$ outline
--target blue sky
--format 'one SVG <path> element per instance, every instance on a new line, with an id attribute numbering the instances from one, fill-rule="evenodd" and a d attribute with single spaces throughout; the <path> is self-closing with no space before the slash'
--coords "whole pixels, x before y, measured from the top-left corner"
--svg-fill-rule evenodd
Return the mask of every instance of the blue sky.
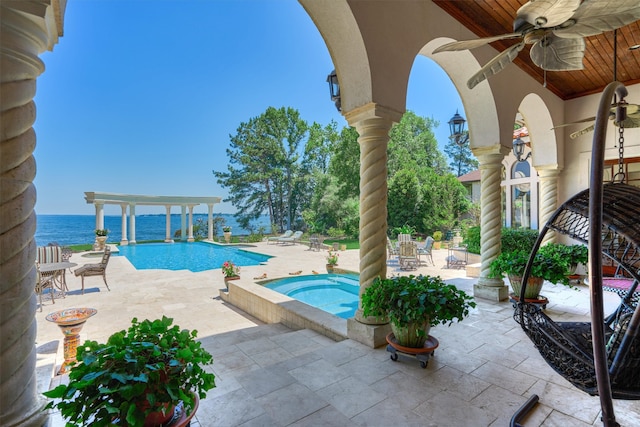
<path id="1" fill-rule="evenodd" d="M 95 209 L 84 201 L 84 191 L 156 195 L 226 196 L 227 192 L 216 183 L 211 170 L 225 170 L 227 161 L 225 151 L 239 124 L 261 114 L 268 106 L 296 108 L 304 120 L 324 125 L 334 120 L 341 126 L 348 124 L 330 101 L 326 76 L 334 67 L 322 37 L 300 4 L 294 0 L 70 0 L 66 8 L 64 34 L 52 51 L 41 55 L 47 69 L 38 79 L 36 96 L 37 118 L 34 127 L 37 133 L 36 162 L 37 214 L 93 214 Z M 422 116 L 432 117 L 441 122 L 435 133 L 442 148 L 449 134 L 447 122 L 457 108 L 463 114 L 461 101 L 448 77 L 434 62 L 420 56 L 416 61 L 410 80 L 407 107 Z M 165 213 L 162 207 L 137 207 L 136 213 Z M 231 213 L 236 211 L 230 203 L 215 205 L 215 212 Z M 107 206 L 104 213 L 114 215 L 121 213 L 118 206 Z M 200 206 L 195 212 L 206 212 L 206 206 Z"/>

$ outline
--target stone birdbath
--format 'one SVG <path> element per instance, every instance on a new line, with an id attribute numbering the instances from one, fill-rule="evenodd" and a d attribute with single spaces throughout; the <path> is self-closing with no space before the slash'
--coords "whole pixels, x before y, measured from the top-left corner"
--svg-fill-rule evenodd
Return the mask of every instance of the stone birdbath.
<path id="1" fill-rule="evenodd" d="M 64 362 L 57 374 L 63 374 L 67 372 L 67 366 L 76 360 L 77 347 L 80 340 L 80 333 L 84 324 L 89 318 L 97 313 L 97 310 L 93 308 L 70 308 L 51 313 L 46 316 L 46 320 L 50 321 L 57 324 L 61 330 L 64 336 Z"/>

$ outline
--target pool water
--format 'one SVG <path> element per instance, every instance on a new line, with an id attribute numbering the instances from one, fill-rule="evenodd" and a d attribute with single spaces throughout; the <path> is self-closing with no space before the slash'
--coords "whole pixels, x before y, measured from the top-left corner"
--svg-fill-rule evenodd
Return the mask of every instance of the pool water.
<path id="1" fill-rule="evenodd" d="M 321 274 L 310 276 L 300 276 L 289 278 L 279 279 L 265 283 L 265 287 L 345 319 L 353 317 L 358 307 L 359 295 L 359 276 L 355 274 Z"/>
<path id="2" fill-rule="evenodd" d="M 175 243 L 156 243 L 119 246 L 119 255 L 124 256 L 133 264 L 136 269 L 149 269 L 188 270 L 195 272 L 221 268 L 222 264 L 229 260 L 240 267 L 258 265 L 267 261 L 270 256 L 243 250 L 237 247 L 222 246 L 199 242 L 177 242 Z"/>

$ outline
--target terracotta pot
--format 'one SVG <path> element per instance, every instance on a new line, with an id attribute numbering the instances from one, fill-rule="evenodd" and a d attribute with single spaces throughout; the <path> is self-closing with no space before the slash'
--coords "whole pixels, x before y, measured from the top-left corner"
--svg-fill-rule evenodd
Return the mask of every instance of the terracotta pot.
<path id="1" fill-rule="evenodd" d="M 427 340 L 428 338 L 431 326 L 428 318 L 424 322 L 416 323 L 411 323 L 405 327 L 396 327 L 393 322 L 390 323 L 392 331 L 397 342 L 402 346 L 412 348 L 422 348 Z M 424 330 L 424 334 L 420 333 Z"/>
<path id="2" fill-rule="evenodd" d="M 224 279 L 225 281 L 234 280 L 239 280 L 240 278 L 240 276 L 232 276 L 228 277 L 225 277 Z"/>
<path id="3" fill-rule="evenodd" d="M 525 299 L 538 299 L 543 284 L 545 279 L 538 277 L 529 277 L 525 291 Z M 517 276 L 513 276 L 509 275 L 509 280 L 515 296 L 520 297 L 521 293 L 521 282 L 522 278 Z"/>
<path id="4" fill-rule="evenodd" d="M 334 270 L 337 265 L 338 264 L 334 265 L 330 264 L 326 264 L 326 267 L 327 273 L 331 274 L 334 273 Z"/>

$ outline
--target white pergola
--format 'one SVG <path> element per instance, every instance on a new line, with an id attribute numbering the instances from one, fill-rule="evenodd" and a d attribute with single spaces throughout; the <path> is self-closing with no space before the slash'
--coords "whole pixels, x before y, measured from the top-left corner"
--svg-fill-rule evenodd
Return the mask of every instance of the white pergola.
<path id="1" fill-rule="evenodd" d="M 136 244 L 135 227 L 135 209 L 137 205 L 151 205 L 164 206 L 166 210 L 166 231 L 165 242 L 173 242 L 171 234 L 171 207 L 176 206 L 181 206 L 181 227 L 182 239 L 185 240 L 185 231 L 188 226 L 188 235 L 186 241 L 194 242 L 193 231 L 193 208 L 201 204 L 206 204 L 208 208 L 208 239 L 213 241 L 213 206 L 221 201 L 220 197 L 163 196 L 155 196 L 90 192 L 85 192 L 85 199 L 88 204 L 94 204 L 96 212 L 96 229 L 104 229 L 104 204 L 120 205 L 122 212 L 122 233 L 120 245 Z M 127 239 L 127 207 L 129 207 L 129 239 Z M 187 227 L 187 208 L 189 213 Z"/>

